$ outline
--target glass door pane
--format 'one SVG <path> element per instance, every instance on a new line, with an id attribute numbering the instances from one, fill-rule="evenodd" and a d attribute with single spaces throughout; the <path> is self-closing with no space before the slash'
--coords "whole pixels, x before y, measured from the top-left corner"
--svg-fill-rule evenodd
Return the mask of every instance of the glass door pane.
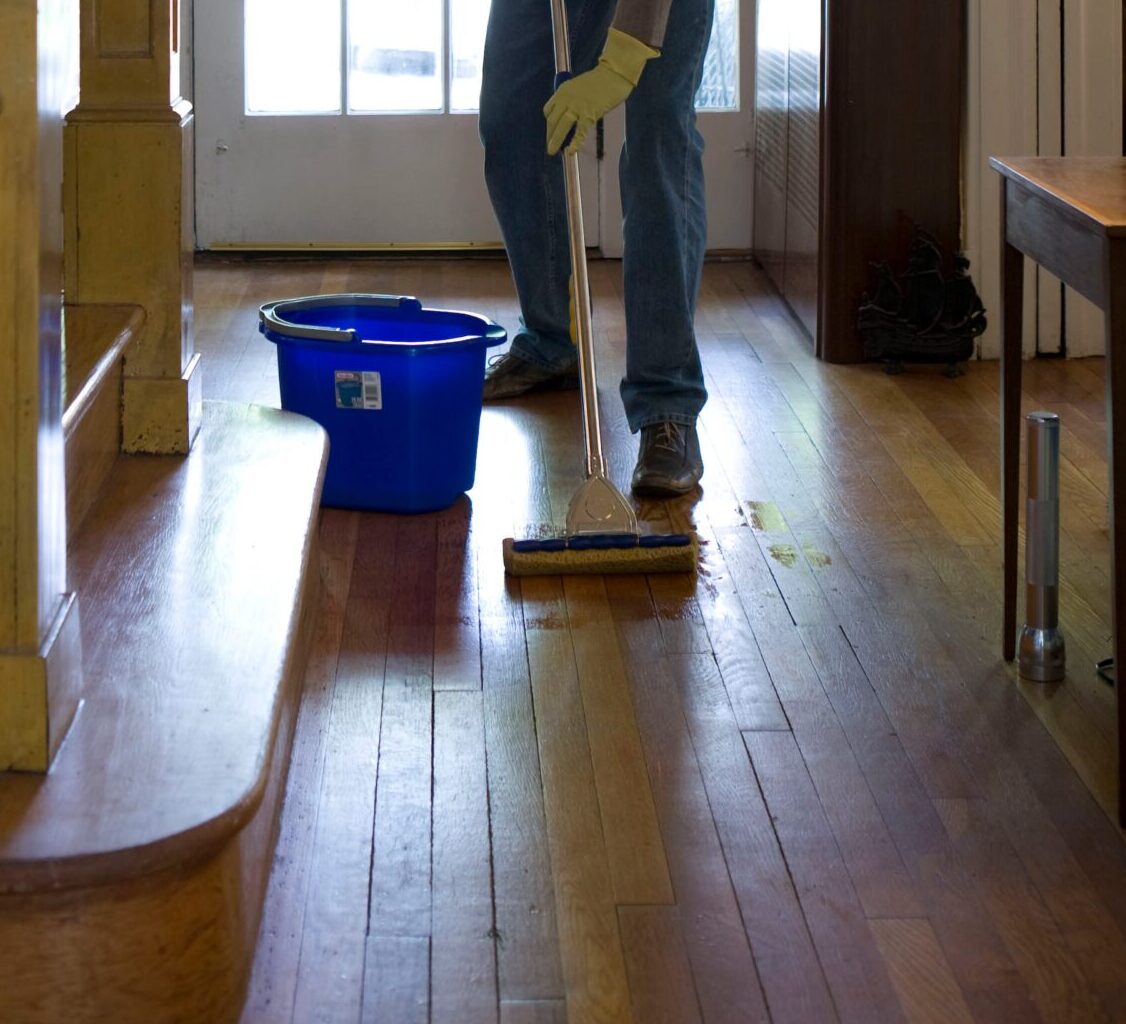
<path id="1" fill-rule="evenodd" d="M 449 109 L 454 112 L 477 112 L 481 85 L 481 63 L 491 0 L 450 0 L 450 100 Z"/>
<path id="2" fill-rule="evenodd" d="M 245 110 L 252 114 L 340 113 L 341 108 L 340 46 L 341 28 L 339 4 L 315 0 L 245 0 Z"/>
<path id="3" fill-rule="evenodd" d="M 443 40 L 443 1 L 437 0 L 348 0 L 348 66 L 349 112 L 376 113 L 411 112 L 438 112 L 443 110 L 444 86 L 442 70 Z"/>
<path id="4" fill-rule="evenodd" d="M 696 107 L 700 110 L 739 110 L 739 0 L 716 0 L 712 33 L 708 50 L 705 59 L 701 86 L 696 98 Z"/>

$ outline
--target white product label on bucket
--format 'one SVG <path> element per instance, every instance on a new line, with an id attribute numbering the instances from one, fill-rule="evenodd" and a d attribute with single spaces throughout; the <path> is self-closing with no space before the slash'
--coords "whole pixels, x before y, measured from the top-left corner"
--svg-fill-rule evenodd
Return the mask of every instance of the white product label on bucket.
<path id="1" fill-rule="evenodd" d="M 363 408 L 378 410 L 382 408 L 381 376 L 379 372 L 365 371 L 362 374 L 362 392 Z"/>
<path id="2" fill-rule="evenodd" d="M 336 407 L 372 410 L 380 410 L 382 406 L 381 376 L 379 372 L 371 371 L 334 371 Z"/>

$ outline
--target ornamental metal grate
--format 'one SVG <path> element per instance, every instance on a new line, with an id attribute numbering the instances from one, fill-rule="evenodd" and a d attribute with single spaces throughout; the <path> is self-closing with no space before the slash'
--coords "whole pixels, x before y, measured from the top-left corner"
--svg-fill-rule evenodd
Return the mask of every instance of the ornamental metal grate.
<path id="1" fill-rule="evenodd" d="M 739 0 L 716 0 L 713 28 L 709 48 L 705 58 L 702 82 L 696 98 L 696 107 L 700 110 L 736 110 L 739 104 L 738 85 L 738 48 Z"/>

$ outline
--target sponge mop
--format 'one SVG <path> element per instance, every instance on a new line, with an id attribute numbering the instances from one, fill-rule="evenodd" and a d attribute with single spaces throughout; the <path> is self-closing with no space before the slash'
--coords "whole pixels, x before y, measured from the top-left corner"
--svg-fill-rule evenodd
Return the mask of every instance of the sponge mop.
<path id="1" fill-rule="evenodd" d="M 506 572 L 513 576 L 569 574 L 601 574 L 691 572 L 697 568 L 698 548 L 695 536 L 690 534 L 645 535 L 604 534 L 542 540 L 515 540 L 508 538 L 503 543 L 503 555 Z"/>
<path id="2" fill-rule="evenodd" d="M 578 156 L 564 146 L 563 155 L 571 254 L 571 331 L 577 350 L 585 431 L 586 479 L 573 496 L 567 513 L 567 535 L 549 539 L 503 540 L 505 571 L 514 576 L 581 573 L 594 574 L 689 572 L 696 570 L 698 551 L 697 539 L 691 534 L 641 535 L 633 508 L 607 477 L 602 453 L 593 349 L 590 300 L 580 198 Z M 551 0 L 558 85 L 571 75 L 566 16 L 563 0 Z"/>

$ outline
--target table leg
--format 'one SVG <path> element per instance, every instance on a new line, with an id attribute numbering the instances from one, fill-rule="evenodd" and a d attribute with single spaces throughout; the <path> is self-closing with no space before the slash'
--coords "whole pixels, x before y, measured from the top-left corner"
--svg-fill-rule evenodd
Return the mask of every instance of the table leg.
<path id="1" fill-rule="evenodd" d="M 1107 453 L 1109 477 L 1109 525 L 1111 556 L 1111 618 L 1116 685 L 1118 752 L 1118 823 L 1126 828 L 1126 698 L 1122 697 L 1126 678 L 1123 670 L 1126 647 L 1126 522 L 1122 521 L 1126 513 L 1126 441 L 1120 435 L 1126 421 L 1126 296 L 1126 239 L 1107 239 L 1107 300 L 1105 305 L 1106 347 Z"/>
<path id="2" fill-rule="evenodd" d="M 1000 477 L 1002 512 L 1003 580 L 1003 616 L 1002 653 L 1006 661 L 1014 660 L 1016 644 L 1017 557 L 1018 551 L 1020 430 L 1023 293 L 1024 262 L 1022 253 L 1007 242 L 1005 233 L 1007 181 L 1001 178 L 1002 236 L 1002 330 L 1000 408 L 1001 430 L 1001 468 Z"/>

